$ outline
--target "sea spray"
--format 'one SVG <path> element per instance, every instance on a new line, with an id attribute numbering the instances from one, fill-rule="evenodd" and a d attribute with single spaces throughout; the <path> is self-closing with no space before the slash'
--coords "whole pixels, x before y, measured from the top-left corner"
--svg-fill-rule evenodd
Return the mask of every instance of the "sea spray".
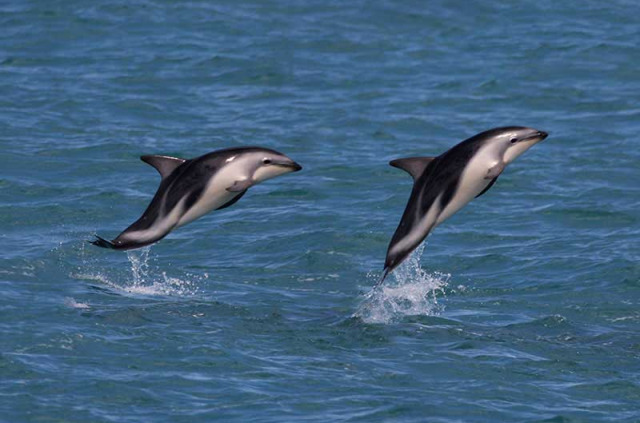
<path id="1" fill-rule="evenodd" d="M 404 316 L 427 315 L 436 315 L 443 311 L 443 307 L 438 301 L 438 295 L 444 295 L 444 290 L 448 284 L 451 275 L 437 273 L 429 274 L 420 267 L 420 259 L 425 244 L 421 244 L 405 262 L 392 272 L 383 285 L 368 293 L 353 315 L 367 323 L 380 323 L 384 324 L 399 320 Z"/>
<path id="2" fill-rule="evenodd" d="M 127 257 L 131 265 L 131 271 L 133 279 L 133 286 L 143 286 L 149 279 L 149 257 L 150 247 L 146 247 L 139 250 L 139 252 L 135 251 L 126 251 Z"/>
<path id="3" fill-rule="evenodd" d="M 150 256 L 150 247 L 146 247 L 136 251 L 130 251 L 126 252 L 129 265 L 129 269 L 115 272 L 111 270 L 102 272 L 89 271 L 89 272 L 81 271 L 71 276 L 81 279 L 97 281 L 117 291 L 133 294 L 153 296 L 159 295 L 172 296 L 192 296 L 199 292 L 198 284 L 208 278 L 208 274 L 200 275 L 185 273 L 183 278 L 168 276 L 166 272 L 153 265 L 153 260 Z"/>

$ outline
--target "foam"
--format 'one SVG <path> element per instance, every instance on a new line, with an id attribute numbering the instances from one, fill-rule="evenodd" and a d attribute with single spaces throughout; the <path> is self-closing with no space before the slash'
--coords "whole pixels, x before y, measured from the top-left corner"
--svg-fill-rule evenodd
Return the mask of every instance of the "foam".
<path id="1" fill-rule="evenodd" d="M 90 305 L 86 303 L 78 302 L 73 298 L 71 297 L 66 297 L 64 300 L 64 304 L 68 307 L 76 309 L 89 309 Z"/>
<path id="2" fill-rule="evenodd" d="M 130 265 L 130 272 L 128 276 L 123 277 L 115 277 L 102 272 L 83 272 L 72 276 L 82 279 L 94 280 L 114 290 L 130 294 L 149 296 L 192 296 L 198 293 L 200 282 L 208 278 L 208 274 L 200 275 L 184 274 L 184 279 L 170 276 L 164 271 L 160 271 L 150 264 L 149 254 L 150 248 L 148 247 L 135 252 L 126 252 Z"/>
<path id="3" fill-rule="evenodd" d="M 424 244 L 415 250 L 405 262 L 389 275 L 384 284 L 378 288 L 369 292 L 353 315 L 366 323 L 375 323 L 386 324 L 395 322 L 406 316 L 431 316 L 440 314 L 445 307 L 438 302 L 438 295 L 444 295 L 444 290 L 447 286 L 451 275 L 438 273 L 429 274 L 420 267 L 420 258 L 424 248 Z M 375 281 L 378 276 L 371 274 L 368 279 Z"/>

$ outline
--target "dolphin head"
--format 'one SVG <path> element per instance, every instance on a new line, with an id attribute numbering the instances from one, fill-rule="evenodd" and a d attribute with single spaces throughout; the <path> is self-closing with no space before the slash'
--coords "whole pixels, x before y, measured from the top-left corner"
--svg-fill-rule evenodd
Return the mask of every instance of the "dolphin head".
<path id="1" fill-rule="evenodd" d="M 251 159 L 253 171 L 252 179 L 257 183 L 288 173 L 299 171 L 303 168 L 297 163 L 287 156 L 274 150 L 262 148 L 256 148 L 251 154 Z"/>
<path id="2" fill-rule="evenodd" d="M 493 129 L 487 133 L 491 138 L 492 142 L 497 144 L 502 152 L 504 164 L 509 164 L 518 157 L 534 145 L 543 140 L 549 135 L 546 132 L 531 128 L 513 126 Z"/>

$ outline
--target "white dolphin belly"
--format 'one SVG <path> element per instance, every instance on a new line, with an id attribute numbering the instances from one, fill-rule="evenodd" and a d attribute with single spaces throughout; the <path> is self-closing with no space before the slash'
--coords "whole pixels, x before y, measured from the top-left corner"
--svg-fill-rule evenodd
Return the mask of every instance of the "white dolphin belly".
<path id="1" fill-rule="evenodd" d="M 237 171 L 230 166 L 221 170 L 209 181 L 199 199 L 192 205 L 190 209 L 185 212 L 179 220 L 176 227 L 179 227 L 191 222 L 207 213 L 220 207 L 232 200 L 237 196 L 241 194 L 240 192 L 230 192 L 226 189 L 230 187 L 237 181 L 247 179 L 246 175 L 239 175 Z"/>
<path id="2" fill-rule="evenodd" d="M 453 196 L 438 216 L 435 227 L 458 211 L 472 200 L 486 188 L 491 183 L 491 179 L 485 179 L 490 168 L 501 162 L 499 156 L 489 148 L 484 148 L 475 155 L 469 162 L 462 173 L 456 190 Z"/>
<path id="3" fill-rule="evenodd" d="M 183 213 L 185 198 L 183 198 L 175 206 L 168 215 L 158 217 L 148 229 L 128 232 L 123 233 L 121 236 L 124 240 L 133 240 L 139 242 L 144 242 L 160 238 L 173 229 L 178 223 Z"/>

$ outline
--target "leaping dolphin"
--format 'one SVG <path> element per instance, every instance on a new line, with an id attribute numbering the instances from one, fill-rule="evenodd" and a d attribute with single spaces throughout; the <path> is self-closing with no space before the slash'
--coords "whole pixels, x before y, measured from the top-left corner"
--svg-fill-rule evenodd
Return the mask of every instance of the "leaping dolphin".
<path id="1" fill-rule="evenodd" d="M 491 188 L 506 166 L 531 147 L 547 137 L 548 133 L 531 128 L 512 126 L 492 129 L 478 134 L 460 143 L 437 157 L 412 157 L 393 160 L 389 165 L 405 170 L 414 178 L 413 189 L 402 217 L 388 247 L 383 273 L 375 288 L 381 284 L 389 273 L 405 260 L 412 251 L 417 248 L 434 228 L 459 210 L 473 199 L 479 197 Z"/>
<path id="2" fill-rule="evenodd" d="M 218 150 L 196 158 L 187 160 L 179 158 L 157 155 L 144 155 L 141 159 L 155 168 L 160 174 L 162 178 L 159 188 L 143 215 L 110 242 L 96 235 L 96 240 L 90 242 L 100 247 L 121 250 L 135 249 L 157 242 L 174 229 L 184 225 L 213 210 L 218 210 L 231 206 L 241 198 L 251 186 L 280 175 L 301 170 L 301 166 L 285 155 L 273 150 L 259 147 L 242 147 Z"/>

